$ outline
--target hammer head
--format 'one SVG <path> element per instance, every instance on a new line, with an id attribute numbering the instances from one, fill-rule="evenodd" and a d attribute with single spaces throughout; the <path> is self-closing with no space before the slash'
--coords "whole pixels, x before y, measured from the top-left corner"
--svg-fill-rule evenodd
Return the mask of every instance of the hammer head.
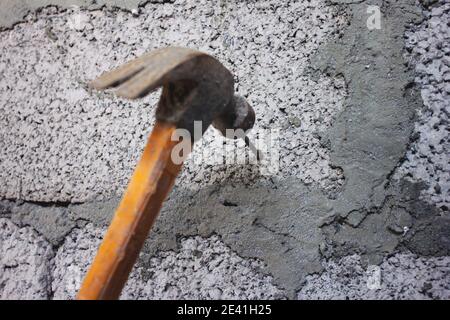
<path id="1" fill-rule="evenodd" d="M 211 124 L 226 136 L 226 129 L 240 129 L 247 131 L 253 127 L 255 120 L 255 113 L 245 99 L 234 94 L 234 79 L 230 71 L 214 58 L 204 53 L 191 49 L 175 47 L 169 47 L 154 51 L 138 58 L 114 70 L 103 75 L 93 82 L 92 86 L 97 89 L 102 89 L 118 87 L 117 94 L 123 97 L 134 99 L 142 97 L 162 86 L 163 90 L 156 112 L 156 119 L 175 124 L 179 128 L 187 129 L 194 139 L 194 121 L 202 121 L 202 135 Z"/>

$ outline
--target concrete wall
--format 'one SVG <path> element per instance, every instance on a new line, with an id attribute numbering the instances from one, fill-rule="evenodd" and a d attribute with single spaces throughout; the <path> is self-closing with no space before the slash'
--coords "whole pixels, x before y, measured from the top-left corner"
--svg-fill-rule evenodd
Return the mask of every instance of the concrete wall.
<path id="1" fill-rule="evenodd" d="M 188 160 L 149 238 L 122 297 L 130 299 L 179 298 L 449 298 L 450 239 L 448 153 L 449 50 L 448 3 L 439 1 L 419 7 L 414 1 L 321 1 L 300 2 L 260 1 L 177 1 L 121 1 L 92 4 L 88 1 L 2 1 L 0 44 L 0 183 L 0 298 L 16 298 L 73 299 L 136 163 L 153 124 L 153 115 L 158 93 L 134 102 L 90 90 L 86 84 L 101 73 L 152 49 L 172 45 L 193 47 L 214 55 L 236 75 L 236 90 L 252 104 L 258 114 L 255 129 L 249 136 L 256 141 L 270 131 L 275 140 L 271 153 L 266 149 L 266 164 L 217 164 L 226 157 L 222 137 L 210 127 Z M 381 7 L 381 30 L 368 30 L 369 4 Z M 268 161 L 279 164 L 279 170 L 268 175 L 264 169 Z M 232 146 L 240 153 L 248 152 L 242 142 Z M 340 273 L 348 273 L 351 282 L 341 280 Z M 367 286 L 374 279 L 379 286 Z"/>

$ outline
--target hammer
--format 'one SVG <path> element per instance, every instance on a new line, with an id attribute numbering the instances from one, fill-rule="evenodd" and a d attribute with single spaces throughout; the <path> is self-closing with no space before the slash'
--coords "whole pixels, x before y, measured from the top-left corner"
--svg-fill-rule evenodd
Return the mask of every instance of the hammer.
<path id="1" fill-rule="evenodd" d="M 174 161 L 172 154 L 176 145 L 181 142 L 172 138 L 178 129 L 183 129 L 190 133 L 190 146 L 195 142 L 194 122 L 201 121 L 201 136 L 211 124 L 227 137 L 227 129 L 249 131 L 255 123 L 255 112 L 243 97 L 234 94 L 234 81 L 232 73 L 216 59 L 209 55 L 195 50 L 178 47 L 169 47 L 156 50 L 137 58 L 110 72 L 104 74 L 90 84 L 94 89 L 103 90 L 110 88 L 118 88 L 115 92 L 119 96 L 131 99 L 142 98 L 159 87 L 163 88 L 156 110 L 156 122 L 142 155 L 91 266 L 78 293 L 77 299 L 89 300 L 104 299 L 118 299 L 142 247 L 167 195 L 172 189 L 175 179 L 182 167 L 182 161 Z M 241 136 L 260 159 L 259 152 L 246 136 Z M 186 158 L 189 152 L 183 152 L 182 159 Z"/>

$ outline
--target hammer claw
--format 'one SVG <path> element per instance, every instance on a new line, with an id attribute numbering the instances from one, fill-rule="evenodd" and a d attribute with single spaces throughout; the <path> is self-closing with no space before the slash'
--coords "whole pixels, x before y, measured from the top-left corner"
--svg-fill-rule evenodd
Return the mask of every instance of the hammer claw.
<path id="1" fill-rule="evenodd" d="M 168 62 L 161 64 L 155 63 L 158 61 L 149 61 L 149 65 L 142 71 L 132 77 L 122 84 L 118 89 L 116 93 L 119 96 L 130 99 L 134 99 L 142 97 L 151 92 L 157 88 L 163 85 L 164 79 L 169 78 L 168 76 L 170 72 L 177 64 Z"/>
<path id="2" fill-rule="evenodd" d="M 90 86 L 98 90 L 103 90 L 108 88 L 115 87 L 126 81 L 140 72 L 145 68 L 145 66 L 141 58 L 132 61 L 110 72 L 105 73 L 98 78 L 91 82 Z"/>
<path id="3" fill-rule="evenodd" d="M 173 47 L 160 49 L 137 58 L 109 72 L 105 73 L 91 83 L 92 87 L 98 90 L 103 90 L 109 88 L 113 88 L 122 85 L 117 93 L 120 96 L 133 99 L 141 97 L 147 93 L 164 84 L 161 80 L 166 79 L 170 79 L 171 71 L 185 62 L 189 61 L 196 57 L 204 54 L 193 50 L 184 48 Z"/>

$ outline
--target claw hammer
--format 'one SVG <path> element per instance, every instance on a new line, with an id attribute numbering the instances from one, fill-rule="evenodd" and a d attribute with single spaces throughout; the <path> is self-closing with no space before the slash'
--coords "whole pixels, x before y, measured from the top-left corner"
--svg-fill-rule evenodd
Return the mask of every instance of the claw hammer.
<path id="1" fill-rule="evenodd" d="M 157 217 L 164 201 L 171 190 L 183 164 L 173 161 L 172 154 L 174 148 L 180 141 L 172 138 L 177 129 L 187 130 L 195 138 L 194 121 L 201 121 L 202 127 L 201 136 L 211 124 L 225 136 L 227 129 L 242 129 L 245 133 L 253 127 L 255 120 L 255 114 L 253 109 L 244 98 L 234 94 L 234 81 L 232 73 L 212 56 L 195 50 L 178 47 L 166 47 L 146 54 L 102 75 L 90 84 L 94 89 L 101 90 L 116 88 L 115 93 L 119 96 L 131 99 L 141 98 L 162 86 L 162 93 L 156 109 L 156 122 L 126 190 L 89 270 L 78 293 L 77 300 L 95 300 L 118 299 L 147 236 Z M 253 150 L 257 151 L 245 135 L 245 142 Z M 191 138 L 191 146 L 195 141 Z"/>

